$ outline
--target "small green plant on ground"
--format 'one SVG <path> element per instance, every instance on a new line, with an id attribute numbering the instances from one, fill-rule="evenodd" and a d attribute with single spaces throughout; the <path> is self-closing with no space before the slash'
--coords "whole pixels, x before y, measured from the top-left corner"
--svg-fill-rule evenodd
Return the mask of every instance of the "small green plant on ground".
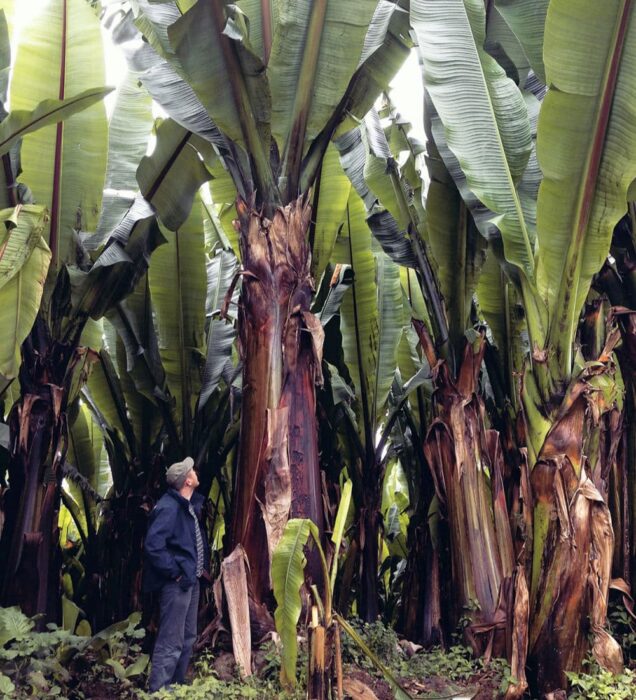
<path id="1" fill-rule="evenodd" d="M 385 626 L 382 622 L 366 623 L 356 617 L 348 619 L 349 623 L 362 638 L 370 649 L 379 657 L 388 668 L 397 673 L 402 673 L 406 657 L 399 646 L 397 635 L 393 629 Z M 343 663 L 350 663 L 369 671 L 374 669 L 373 664 L 360 648 L 349 636 L 343 634 L 342 645 Z"/>
<path id="2" fill-rule="evenodd" d="M 608 620 L 611 632 L 621 647 L 626 662 L 636 660 L 636 629 L 634 625 L 634 619 L 626 607 L 622 600 L 611 599 L 608 609 Z"/>
<path id="3" fill-rule="evenodd" d="M 67 697 L 82 699 L 94 686 L 105 687 L 113 697 L 125 698 L 134 696 L 133 680 L 143 676 L 148 664 L 148 656 L 140 653 L 139 641 L 146 633 L 137 627 L 140 617 L 138 613 L 90 637 L 78 636 L 49 622 L 44 632 L 35 630 L 36 618 L 28 618 L 16 607 L 0 609 L 0 699 L 45 698 Z"/>
<path id="4" fill-rule="evenodd" d="M 454 681 L 465 681 L 483 669 L 480 660 L 472 658 L 471 651 L 466 647 L 457 645 L 451 647 L 447 650 L 438 647 L 415 654 L 406 664 L 406 671 L 409 675 L 423 677 L 439 676 Z"/>
<path id="5" fill-rule="evenodd" d="M 631 670 L 627 668 L 621 673 L 615 675 L 601 668 L 594 661 L 586 662 L 587 672 L 578 674 L 569 672 L 566 674 L 570 684 L 569 700 L 632 700 L 636 695 L 636 674 Z"/>
<path id="6" fill-rule="evenodd" d="M 174 698 L 188 698 L 188 700 L 206 700 L 210 698 L 233 699 L 267 698 L 271 700 L 305 700 L 305 689 L 307 658 L 305 649 L 301 647 L 300 651 L 299 666 L 301 670 L 299 676 L 299 684 L 294 691 L 284 691 L 279 681 L 281 660 L 280 653 L 272 643 L 268 642 L 263 649 L 263 664 L 257 675 L 241 679 L 236 668 L 234 678 L 230 680 L 221 679 L 213 664 L 215 655 L 206 649 L 194 662 L 194 679 L 190 685 L 173 686 L 150 694 L 143 694 L 143 698 L 152 698 L 152 700 L 166 700 Z"/>

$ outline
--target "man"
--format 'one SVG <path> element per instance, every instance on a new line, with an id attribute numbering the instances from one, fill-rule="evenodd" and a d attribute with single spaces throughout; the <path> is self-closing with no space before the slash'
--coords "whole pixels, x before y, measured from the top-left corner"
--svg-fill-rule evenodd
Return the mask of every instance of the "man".
<path id="1" fill-rule="evenodd" d="M 186 457 L 183 461 L 173 464 L 166 472 L 167 491 L 160 499 L 151 513 L 149 525 L 144 547 L 144 587 L 146 591 L 160 591 L 160 619 L 158 633 L 153 652 L 149 686 L 151 692 L 174 683 L 183 683 L 197 632 L 197 617 L 201 576 L 207 576 L 209 551 L 205 530 L 200 526 L 198 518 L 204 499 L 195 490 L 199 484 L 192 457 Z"/>

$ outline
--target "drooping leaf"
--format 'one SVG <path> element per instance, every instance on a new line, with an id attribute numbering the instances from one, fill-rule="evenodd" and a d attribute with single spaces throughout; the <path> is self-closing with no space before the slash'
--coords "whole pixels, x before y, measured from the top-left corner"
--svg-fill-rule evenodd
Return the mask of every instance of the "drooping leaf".
<path id="1" fill-rule="evenodd" d="M 207 276 L 208 280 L 207 293 L 207 313 L 212 316 L 207 333 L 207 348 L 205 368 L 201 385 L 201 392 L 199 400 L 199 409 L 204 406 L 218 385 L 225 371 L 231 365 L 232 347 L 237 334 L 236 329 L 230 321 L 216 317 L 225 301 L 225 297 L 238 271 L 238 261 L 232 253 L 225 251 L 221 251 L 208 263 Z M 238 290 L 236 290 L 234 302 L 238 302 Z"/>
<path id="2" fill-rule="evenodd" d="M 195 398 L 199 394 L 200 378 L 200 366 L 204 351 L 206 280 L 203 225 L 197 207 L 176 233 L 163 230 L 167 243 L 159 248 L 152 257 L 149 269 L 149 283 L 158 337 L 161 361 L 166 372 L 166 379 L 171 395 L 175 397 L 178 419 L 184 433 L 189 431 Z"/>
<path id="3" fill-rule="evenodd" d="M 32 190 L 36 201 L 50 209 L 50 223 L 46 237 L 53 253 L 55 267 L 75 258 L 74 231 L 95 231 L 101 206 L 107 151 L 107 124 L 104 104 L 100 102 L 70 117 L 61 124 L 49 126 L 33 133 L 23 142 L 22 157 L 23 179 Z M 104 84 L 104 59 L 102 38 L 98 19 L 84 0 L 66 0 L 66 2 L 50 2 L 34 13 L 27 32 L 21 33 L 11 86 L 11 105 L 14 110 L 32 110 L 41 100 L 62 100 Z"/>
<path id="4" fill-rule="evenodd" d="M 34 205 L 28 205 L 13 209 L 0 210 L 0 289 L 19 272 L 39 242 L 43 232 L 45 223 L 45 211 L 43 207 Z"/>
<path id="5" fill-rule="evenodd" d="M 51 258 L 51 251 L 41 236 L 35 247 L 16 275 L 0 289 L 0 326 L 4 334 L 0 347 L 0 374 L 11 379 L 17 375 L 20 358 L 19 349 L 32 327 L 40 307 L 45 282 Z"/>
<path id="6" fill-rule="evenodd" d="M 549 0 L 495 0 L 495 6 L 516 35 L 524 50 L 533 70 L 545 84 L 546 81 L 543 60 L 543 45 L 545 22 Z"/>
<path id="7" fill-rule="evenodd" d="M 276 627 L 282 643 L 281 676 L 281 684 L 292 687 L 296 685 L 296 665 L 298 650 L 296 627 L 300 616 L 301 606 L 300 589 L 303 583 L 306 558 L 303 551 L 312 530 L 316 529 L 316 536 L 319 536 L 315 525 L 308 519 L 289 519 L 282 536 L 272 556 L 271 573 L 274 595 L 277 605 L 274 616 Z"/>
<path id="8" fill-rule="evenodd" d="M 108 161 L 102 210 L 95 237 L 104 238 L 115 228 L 133 202 L 137 188 L 136 171 L 140 161 L 145 156 L 152 125 L 151 99 L 143 87 L 138 86 L 138 74 L 129 70 L 118 88 L 117 99 L 109 124 L 109 138 Z"/>
<path id="9" fill-rule="evenodd" d="M 51 99 L 43 100 L 32 111 L 22 110 L 13 110 L 9 115 L 0 125 L 0 155 L 9 152 L 15 143 L 28 134 L 44 127 L 58 123 L 77 113 L 82 111 L 103 100 L 113 89 L 109 87 L 91 88 L 71 97 L 61 100 Z"/>
<path id="10" fill-rule="evenodd" d="M 196 192 L 210 177 L 193 144 L 193 135 L 171 119 L 160 122 L 157 131 L 157 139 L 155 148 L 152 154 L 143 158 L 137 170 L 137 178 L 142 195 L 155 207 L 162 222 L 168 229 L 175 231 L 183 225 L 190 213 Z"/>
<path id="11" fill-rule="evenodd" d="M 346 118 L 336 131 L 336 135 L 342 134 L 355 126 L 356 122 L 365 116 L 382 93 L 388 90 L 391 81 L 408 57 L 412 44 L 409 25 L 408 2 L 388 0 L 381 0 L 377 5 L 368 26 L 359 63 L 347 91 L 347 110 L 354 118 Z"/>

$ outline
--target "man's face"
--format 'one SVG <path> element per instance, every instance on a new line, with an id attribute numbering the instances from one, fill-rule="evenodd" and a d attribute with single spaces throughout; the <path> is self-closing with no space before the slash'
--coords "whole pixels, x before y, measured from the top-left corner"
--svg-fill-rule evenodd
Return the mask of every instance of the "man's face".
<path id="1" fill-rule="evenodd" d="M 197 472 L 193 468 L 188 474 L 186 478 L 186 484 L 196 489 L 199 485 L 199 481 Z"/>

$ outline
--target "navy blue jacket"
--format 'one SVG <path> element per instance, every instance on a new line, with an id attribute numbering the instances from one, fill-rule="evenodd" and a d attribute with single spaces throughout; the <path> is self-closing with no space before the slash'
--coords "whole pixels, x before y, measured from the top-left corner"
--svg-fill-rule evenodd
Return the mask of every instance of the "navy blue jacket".
<path id="1" fill-rule="evenodd" d="M 159 590 L 168 582 L 180 578 L 181 587 L 185 590 L 196 582 L 196 565 L 197 561 L 195 524 L 188 507 L 190 502 L 173 489 L 169 489 L 159 500 L 149 516 L 149 524 L 144 546 L 144 568 L 143 589 L 149 592 Z M 200 524 L 204 547 L 204 570 L 207 570 L 209 562 L 209 548 L 205 528 Z M 202 495 L 195 492 L 190 501 L 196 514 L 200 515 L 204 499 Z"/>

